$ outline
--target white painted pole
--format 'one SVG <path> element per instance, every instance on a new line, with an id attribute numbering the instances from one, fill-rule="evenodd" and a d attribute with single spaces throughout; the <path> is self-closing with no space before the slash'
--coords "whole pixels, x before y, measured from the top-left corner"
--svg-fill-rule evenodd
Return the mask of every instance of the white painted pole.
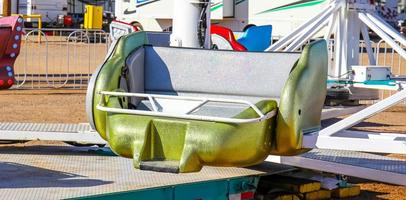
<path id="1" fill-rule="evenodd" d="M 343 56 L 342 52 L 342 48 L 344 48 L 344 42 L 343 37 L 344 33 L 343 28 L 343 19 L 342 14 L 343 16 L 343 12 L 342 10 L 346 8 L 342 8 L 338 11 L 337 12 L 337 16 L 336 31 L 334 37 L 334 64 L 332 67 L 332 69 L 330 75 L 333 77 L 340 77 L 341 73 L 341 69 L 342 61 L 341 57 Z"/>
<path id="2" fill-rule="evenodd" d="M 347 8 L 346 15 L 347 13 L 346 20 L 346 31 L 347 41 L 344 42 L 347 44 L 346 50 L 347 52 L 346 56 L 347 60 L 346 66 L 347 64 L 347 68 L 342 69 L 344 73 L 345 73 L 351 70 L 351 66 L 357 65 L 359 64 L 360 48 L 360 40 L 361 26 L 362 22 L 359 20 L 358 15 L 358 11 L 351 9 Z M 345 76 L 346 79 L 349 76 Z"/>
<path id="3" fill-rule="evenodd" d="M 313 23 L 307 30 L 303 31 L 301 35 L 294 40 L 284 51 L 287 52 L 293 51 L 297 49 L 307 42 L 310 39 L 324 27 L 327 25 L 329 20 L 328 20 L 332 15 L 332 11 L 326 13 L 326 15 Z"/>
<path id="4" fill-rule="evenodd" d="M 366 24 L 362 24 L 361 27 L 361 32 L 365 43 L 368 56 L 370 66 L 371 65 L 376 65 L 376 60 L 375 55 L 372 49 L 368 31 L 366 26 L 364 25 Z"/>
<path id="5" fill-rule="evenodd" d="M 198 26 L 200 18 L 201 10 L 201 5 L 202 1 L 196 1 L 192 2 L 191 0 L 174 0 L 173 29 L 172 33 L 170 37 L 170 46 L 181 47 L 200 48 L 200 45 L 198 35 Z"/>
<path id="6" fill-rule="evenodd" d="M 275 43 L 266 49 L 265 51 L 273 51 L 282 50 L 280 49 L 286 46 L 296 38 L 295 36 L 296 36 L 300 33 L 306 28 L 311 25 L 314 21 L 326 15 L 326 13 L 332 11 L 336 6 L 335 0 L 334 3 L 333 3 L 329 5 L 314 17 L 310 20 L 301 25 L 293 31 L 293 32 L 279 40 Z"/>
<path id="7" fill-rule="evenodd" d="M 327 31 L 324 36 L 325 41 L 326 40 L 329 40 L 331 35 L 335 28 L 336 20 L 338 13 L 337 15 L 337 11 L 336 10 L 330 18 Z"/>

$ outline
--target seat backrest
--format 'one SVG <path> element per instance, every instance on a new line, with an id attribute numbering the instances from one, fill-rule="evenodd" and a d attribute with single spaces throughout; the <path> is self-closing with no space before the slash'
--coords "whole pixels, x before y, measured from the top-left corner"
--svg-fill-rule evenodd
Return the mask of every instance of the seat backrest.
<path id="1" fill-rule="evenodd" d="M 9 40 L 11 36 L 11 27 L 9 26 L 0 26 L 0 57 L 4 57 L 2 56 L 6 53 L 5 52 L 8 47 L 7 45 Z"/>
<path id="2" fill-rule="evenodd" d="M 249 50 L 247 51 L 263 51 L 270 46 L 271 42 L 272 32 L 272 26 L 270 25 L 266 25 L 262 26 L 253 26 L 246 30 L 246 31 L 237 41 L 241 44 Z"/>
<path id="3" fill-rule="evenodd" d="M 15 80 L 14 75 L 14 70 L 13 66 L 16 59 L 19 53 L 20 49 L 23 20 L 17 16 L 13 16 L 9 17 L 0 17 L 0 89 L 8 89 L 13 85 Z"/>
<path id="4" fill-rule="evenodd" d="M 210 29 L 212 35 L 218 35 L 225 39 L 229 44 L 232 48 L 233 50 L 240 51 L 245 51 L 247 50 L 244 46 L 237 42 L 233 33 L 232 30 L 225 27 L 220 26 L 216 25 L 212 25 Z"/>
<path id="5" fill-rule="evenodd" d="M 207 95 L 248 97 L 271 98 L 279 98 L 282 89 L 289 75 L 291 68 L 300 56 L 300 53 L 281 53 L 247 52 L 220 51 L 197 49 L 193 49 L 162 47 L 144 46 L 145 55 L 144 62 L 144 87 L 146 92 L 157 93 L 166 93 Z"/>

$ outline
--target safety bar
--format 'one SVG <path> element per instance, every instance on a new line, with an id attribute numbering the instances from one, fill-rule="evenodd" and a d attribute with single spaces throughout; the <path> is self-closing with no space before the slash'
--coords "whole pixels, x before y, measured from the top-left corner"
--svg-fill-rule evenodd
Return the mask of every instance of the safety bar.
<path id="1" fill-rule="evenodd" d="M 167 117 L 183 119 L 188 119 L 213 122 L 234 123 L 239 124 L 244 123 L 248 123 L 259 122 L 270 118 L 276 115 L 276 109 L 273 110 L 265 114 L 260 111 L 257 106 L 248 101 L 242 100 L 236 100 L 217 98 L 210 98 L 188 97 L 183 96 L 163 95 L 152 94 L 138 93 L 114 92 L 104 91 L 99 92 L 102 96 L 99 103 L 96 107 L 99 110 L 107 112 L 128 114 L 141 115 L 152 116 Z M 207 116 L 201 115 L 196 115 L 190 114 L 210 102 L 215 102 L 235 104 L 240 104 L 247 105 L 254 110 L 259 117 L 246 119 L 241 119 L 222 117 Z M 105 96 L 137 97 L 147 98 L 151 104 L 152 108 L 152 111 L 137 110 L 129 109 L 115 108 L 105 107 L 104 102 Z M 190 109 L 184 114 L 170 113 L 159 111 L 155 102 L 154 99 L 166 99 L 179 100 L 200 101 L 200 103 L 194 107 Z"/>

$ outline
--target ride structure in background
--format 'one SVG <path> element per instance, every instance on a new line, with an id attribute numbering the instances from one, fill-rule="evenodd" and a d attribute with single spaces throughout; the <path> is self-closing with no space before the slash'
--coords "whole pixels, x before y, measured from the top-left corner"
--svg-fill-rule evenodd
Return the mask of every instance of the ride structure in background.
<path id="1" fill-rule="evenodd" d="M 271 45 L 272 39 L 272 26 L 270 25 L 256 26 L 252 26 L 248 28 L 242 33 L 241 33 L 239 38 L 236 39 L 236 37 L 232 31 L 232 30 L 225 27 L 220 26 L 216 25 L 211 25 L 211 41 L 213 49 L 223 49 L 241 51 L 259 51 L 257 52 L 263 51 Z"/>
<path id="2" fill-rule="evenodd" d="M 274 28 L 273 35 L 279 38 L 285 36 L 293 31 L 299 25 L 310 19 L 310 13 L 326 8 L 329 4 L 331 0 L 309 0 L 305 1 L 295 0 L 275 0 L 271 1 L 267 0 L 212 0 L 210 8 L 212 23 L 229 28 L 234 31 L 241 31 L 252 25 L 267 25 L 272 24 Z M 175 0 L 139 0 L 135 1 L 115 0 L 115 12 L 116 20 L 135 25 L 140 29 L 147 31 L 167 31 L 171 29 L 174 14 L 173 9 Z M 391 16 L 393 11 L 397 13 L 398 0 L 387 0 L 385 4 L 379 4 L 379 9 L 373 12 L 382 14 L 381 10 L 391 10 Z M 402 18 L 385 17 L 385 19 L 392 23 L 397 20 L 402 20 Z M 186 10 L 180 10 L 177 12 L 186 12 Z"/>
<path id="3" fill-rule="evenodd" d="M 272 44 L 272 25 L 252 26 L 246 29 L 245 32 L 241 32 L 238 38 L 231 29 L 218 25 L 211 25 L 210 29 L 211 37 L 211 43 L 210 45 L 212 49 L 232 50 L 239 51 L 255 51 L 259 52 L 263 51 Z M 120 37 L 139 30 L 137 27 L 127 23 L 119 21 L 113 21 L 110 25 L 111 39 L 116 40 Z M 169 46 L 169 39 L 170 32 L 162 32 L 158 34 L 157 32 L 148 32 L 148 37 L 153 44 L 159 46 Z"/>
<path id="4" fill-rule="evenodd" d="M 329 66 L 329 84 L 330 94 L 338 91 L 341 95 L 334 95 L 339 100 L 359 100 L 376 98 L 377 90 L 380 89 L 398 91 L 395 95 L 389 97 L 355 114 L 324 129 L 318 133 L 320 137 L 317 140 L 319 147 L 324 146 L 323 141 L 325 141 L 325 148 L 336 146 L 340 146 L 340 138 L 332 137 L 334 134 L 346 129 L 380 112 L 405 100 L 405 77 L 394 76 L 391 74 L 389 66 L 377 66 L 375 55 L 371 46 L 371 42 L 369 38 L 368 27 L 373 31 L 398 53 L 399 57 L 406 59 L 406 51 L 401 46 L 406 46 L 406 39 L 392 27 L 374 13 L 375 7 L 366 0 L 336 0 L 314 17 L 299 27 L 290 34 L 282 38 L 267 49 L 269 51 L 275 51 L 294 52 L 303 46 L 307 41 L 315 36 L 325 27 L 327 28 L 323 38 L 328 39 L 332 36 L 334 37 L 334 54 L 331 58 L 332 61 Z M 368 55 L 369 66 L 360 66 L 359 49 L 360 35 L 362 35 Z M 388 148 L 379 143 L 378 137 L 372 140 L 372 136 L 366 134 L 362 137 L 369 138 L 370 144 L 364 148 L 360 147 L 356 150 L 369 151 Z M 392 148 L 401 150 L 404 145 L 393 140 Z M 360 144 L 359 139 L 354 138 L 353 142 Z M 332 141 L 337 140 L 337 142 L 326 142 L 330 139 Z M 370 90 L 375 88 L 375 92 Z M 387 138 L 382 135 L 382 139 Z M 355 137 L 361 137 L 356 134 Z"/>
<path id="5" fill-rule="evenodd" d="M 253 24 L 258 26 L 272 24 L 275 30 L 274 35 L 278 36 L 282 36 L 290 32 L 291 29 L 303 22 L 308 18 L 308 14 L 320 9 L 328 3 L 328 0 L 316 1 L 280 0 L 271 1 L 263 0 L 249 1 L 251 0 L 211 0 L 210 10 L 212 23 L 229 28 L 234 31 L 240 31 Z M 175 0 L 164 0 L 156 1 L 152 0 L 134 1 L 116 0 L 115 12 L 116 20 L 121 21 L 138 26 L 141 29 L 147 31 L 163 31 L 170 30 L 175 13 L 173 9 L 175 5 Z M 188 10 L 180 9 L 176 11 L 184 14 Z"/>
<path id="6" fill-rule="evenodd" d="M 11 87 L 15 82 L 14 71 L 14 64 L 17 57 L 19 55 L 20 49 L 23 25 L 23 18 L 16 16 L 11 17 L 0 17 L 0 89 L 7 89 Z"/>

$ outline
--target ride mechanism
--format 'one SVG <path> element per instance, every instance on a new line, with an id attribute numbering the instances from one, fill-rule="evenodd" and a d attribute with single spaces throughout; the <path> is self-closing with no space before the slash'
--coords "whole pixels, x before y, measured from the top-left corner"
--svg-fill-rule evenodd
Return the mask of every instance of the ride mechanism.
<path id="1" fill-rule="evenodd" d="M 324 35 L 324 39 L 334 38 L 334 54 L 331 59 L 333 61 L 329 66 L 329 88 L 356 94 L 358 88 L 379 89 L 399 91 L 396 94 L 377 103 L 341 121 L 321 130 L 316 134 L 314 139 L 308 139 L 304 138 L 304 143 L 310 142 L 309 147 L 313 146 L 319 148 L 342 149 L 371 152 L 390 152 L 405 153 L 404 139 L 396 143 L 395 138 L 404 138 L 400 135 L 375 134 L 359 133 L 349 134 L 346 131 L 346 137 L 340 139 L 340 132 L 384 110 L 405 100 L 406 98 L 406 92 L 404 88 L 406 82 L 404 77 L 394 76 L 390 73 L 390 67 L 386 66 L 376 66 L 376 59 L 369 36 L 368 28 L 374 32 L 379 36 L 403 58 L 406 59 L 406 52 L 400 45 L 406 46 L 406 39 L 384 20 L 375 14 L 375 7 L 366 0 L 334 0 L 323 10 L 314 17 L 300 26 L 290 34 L 281 39 L 277 42 L 269 47 L 266 51 L 280 51 L 289 52 L 297 50 L 310 39 L 324 28 L 327 28 Z M 362 35 L 368 56 L 369 66 L 359 66 L 359 53 L 360 35 Z M 358 138 L 368 138 L 363 140 Z"/>

